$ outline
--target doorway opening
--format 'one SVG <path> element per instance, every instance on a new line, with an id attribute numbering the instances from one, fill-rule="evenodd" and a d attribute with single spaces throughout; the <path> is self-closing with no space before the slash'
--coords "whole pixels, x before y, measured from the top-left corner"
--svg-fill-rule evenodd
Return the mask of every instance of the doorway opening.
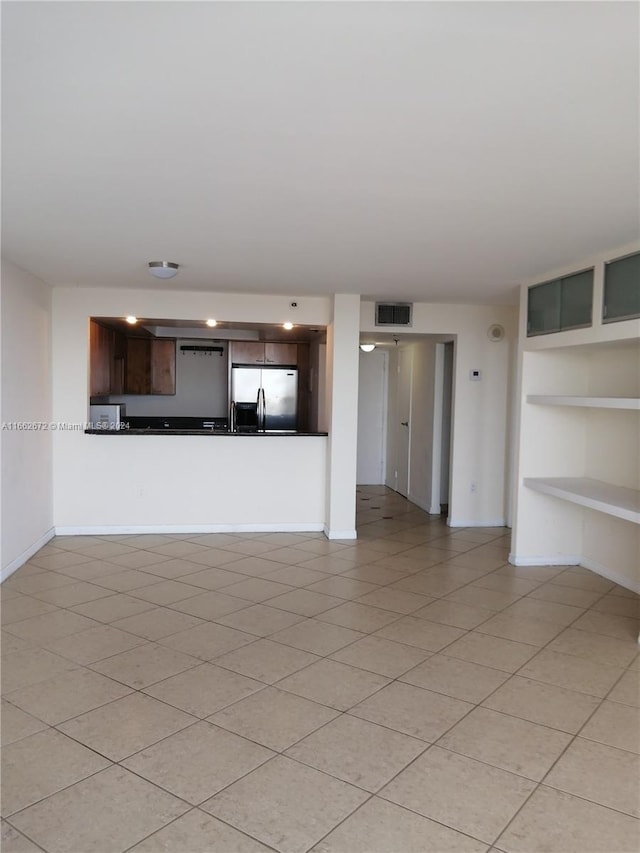
<path id="1" fill-rule="evenodd" d="M 431 515 L 447 515 L 449 506 L 453 413 L 453 385 L 455 350 L 455 337 L 451 335 L 405 335 L 395 338 L 389 335 L 376 342 L 375 350 L 360 354 L 357 485 L 385 485 Z"/>

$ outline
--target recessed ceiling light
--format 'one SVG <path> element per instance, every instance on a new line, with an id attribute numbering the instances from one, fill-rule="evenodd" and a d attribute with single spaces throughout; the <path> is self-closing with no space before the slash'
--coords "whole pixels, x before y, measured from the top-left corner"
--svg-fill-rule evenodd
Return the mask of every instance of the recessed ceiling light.
<path id="1" fill-rule="evenodd" d="M 165 261 L 154 261 L 148 263 L 149 271 L 154 277 L 161 279 L 168 279 L 174 277 L 178 272 L 179 266 L 177 263 Z"/>
<path id="2" fill-rule="evenodd" d="M 136 316 L 130 315 L 126 317 L 126 322 L 132 325 L 137 323 L 138 322 L 138 318 Z"/>
<path id="3" fill-rule="evenodd" d="M 293 328 L 293 323 L 289 322 L 285 322 L 282 327 L 286 330 L 292 330 Z"/>
<path id="4" fill-rule="evenodd" d="M 215 327 L 217 326 L 217 322 L 215 319 L 211 318 L 206 320 L 206 325 L 209 327 Z"/>
<path id="5" fill-rule="evenodd" d="M 375 344 L 360 344 L 360 348 L 363 352 L 368 353 L 372 352 L 375 348 Z"/>

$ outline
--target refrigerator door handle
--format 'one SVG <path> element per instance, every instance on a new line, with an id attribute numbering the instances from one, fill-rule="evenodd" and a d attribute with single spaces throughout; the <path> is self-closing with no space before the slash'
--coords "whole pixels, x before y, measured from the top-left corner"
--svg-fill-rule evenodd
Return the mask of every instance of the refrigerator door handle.
<path id="1" fill-rule="evenodd" d="M 261 427 L 264 432 L 266 425 L 266 415 L 267 417 L 266 401 L 264 388 L 260 388 L 260 392 L 262 396 L 262 422 Z"/>

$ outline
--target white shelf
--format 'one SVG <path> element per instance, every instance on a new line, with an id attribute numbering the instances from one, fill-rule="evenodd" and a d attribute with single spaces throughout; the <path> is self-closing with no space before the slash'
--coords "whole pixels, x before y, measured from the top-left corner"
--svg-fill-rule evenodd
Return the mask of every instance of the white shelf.
<path id="1" fill-rule="evenodd" d="M 582 407 L 633 410 L 640 411 L 640 398 L 634 397 L 599 397 L 577 396 L 551 395 L 533 395 L 531 394 L 526 397 L 527 403 L 557 406 Z"/>
<path id="2" fill-rule="evenodd" d="M 588 478 L 563 478 L 524 478 L 524 485 L 538 492 L 549 495 L 619 518 L 635 523 L 640 525 L 640 490 L 620 487 L 601 481 Z"/>

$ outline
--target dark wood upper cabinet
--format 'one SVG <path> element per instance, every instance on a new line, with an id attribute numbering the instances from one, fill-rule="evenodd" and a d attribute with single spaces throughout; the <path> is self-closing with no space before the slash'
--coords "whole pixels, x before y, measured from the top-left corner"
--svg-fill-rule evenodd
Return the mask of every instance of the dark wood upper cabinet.
<path id="1" fill-rule="evenodd" d="M 297 344 L 293 343 L 265 343 L 265 363 L 279 365 L 297 365 Z"/>
<path id="2" fill-rule="evenodd" d="M 122 333 L 115 330 L 111 375 L 111 394 L 123 394 L 125 387 L 125 372 L 127 348 L 127 337 Z"/>
<path id="3" fill-rule="evenodd" d="M 247 365 L 260 364 L 265 364 L 265 344 L 261 342 L 251 341 L 233 341 L 231 345 L 231 353 L 232 363 Z"/>
<path id="4" fill-rule="evenodd" d="M 246 365 L 297 365 L 297 344 L 293 343 L 244 341 L 233 341 L 231 348 L 232 363 Z"/>
<path id="5" fill-rule="evenodd" d="M 172 339 L 155 339 L 150 341 L 150 368 L 151 394 L 166 395 L 174 395 L 176 391 L 176 342 Z"/>
<path id="6" fill-rule="evenodd" d="M 150 340 L 146 338 L 138 338 L 128 337 L 126 348 L 125 393 L 141 395 L 150 393 L 151 375 L 150 348 Z"/>
<path id="7" fill-rule="evenodd" d="M 106 395 L 111 393 L 111 378 L 114 341 L 114 331 L 90 319 L 90 396 Z"/>
<path id="8" fill-rule="evenodd" d="M 175 369 L 176 353 L 175 339 L 158 339 L 129 337 L 127 340 L 125 382 L 124 392 L 128 394 L 145 395 L 153 394 L 164 395 L 172 395 L 176 393 Z"/>

